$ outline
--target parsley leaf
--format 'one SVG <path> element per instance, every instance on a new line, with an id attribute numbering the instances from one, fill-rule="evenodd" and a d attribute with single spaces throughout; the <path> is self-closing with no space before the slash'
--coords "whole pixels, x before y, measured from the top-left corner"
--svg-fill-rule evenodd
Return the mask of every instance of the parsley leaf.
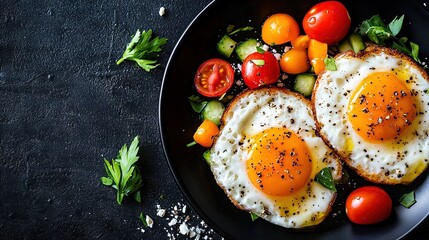
<path id="1" fill-rule="evenodd" d="M 400 17 L 395 17 L 387 26 L 383 21 L 379 15 L 375 15 L 369 19 L 362 22 L 359 28 L 359 33 L 363 36 L 367 36 L 369 40 L 377 44 L 384 45 L 389 45 L 394 48 L 412 57 L 417 63 L 421 63 L 421 62 L 418 56 L 419 52 L 419 46 L 413 42 L 409 42 L 409 48 L 406 44 L 408 40 L 406 37 L 398 38 L 396 37 L 399 33 L 403 25 L 404 15 Z"/>
<path id="2" fill-rule="evenodd" d="M 199 113 L 203 112 L 202 111 L 206 106 L 208 102 L 208 101 L 203 100 L 198 96 L 192 95 L 188 97 L 188 100 L 191 105 L 191 106 L 195 112 Z"/>
<path id="3" fill-rule="evenodd" d="M 253 27 L 248 26 L 246 27 L 239 28 L 235 30 L 228 33 L 228 35 L 232 35 L 242 31 L 250 31 L 254 29 Z"/>
<path id="4" fill-rule="evenodd" d="M 150 29 L 147 31 L 140 32 L 139 28 L 127 46 L 124 52 L 122 57 L 117 62 L 117 66 L 125 60 L 135 61 L 141 68 L 148 72 L 158 66 L 156 59 L 159 55 L 159 53 L 167 42 L 167 38 L 162 38 L 156 37 L 152 39 L 152 30 Z"/>
<path id="5" fill-rule="evenodd" d="M 139 169 L 136 163 L 140 157 L 137 156 L 139 149 L 139 136 L 136 136 L 128 149 L 126 143 L 119 151 L 119 153 L 116 159 L 112 159 L 110 163 L 107 159 L 104 159 L 104 166 L 108 177 L 102 177 L 101 180 L 102 183 L 107 186 L 111 186 L 117 190 L 117 195 L 116 199 L 119 205 L 121 204 L 124 196 L 128 196 L 131 194 L 136 193 L 136 196 L 141 194 L 138 192 L 142 185 L 142 177 Z M 139 195 L 134 197 L 138 202 Z"/>
<path id="6" fill-rule="evenodd" d="M 330 56 L 327 56 L 324 60 L 325 68 L 330 71 L 336 71 L 337 69 L 336 63 L 334 58 Z"/>
<path id="7" fill-rule="evenodd" d="M 250 212 L 252 222 L 259 218 L 259 216 L 257 214 Z"/>

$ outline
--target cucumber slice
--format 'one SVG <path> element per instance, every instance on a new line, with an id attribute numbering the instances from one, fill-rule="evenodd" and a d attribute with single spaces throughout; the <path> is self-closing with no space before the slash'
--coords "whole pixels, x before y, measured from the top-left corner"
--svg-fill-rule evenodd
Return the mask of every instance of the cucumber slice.
<path id="1" fill-rule="evenodd" d="M 250 38 L 245 41 L 240 43 L 239 44 L 236 48 L 236 50 L 235 50 L 238 57 L 241 61 L 245 61 L 243 60 L 249 55 L 254 52 L 257 52 L 257 46 L 259 46 L 259 42 L 255 39 L 254 38 Z"/>
<path id="2" fill-rule="evenodd" d="M 210 101 L 209 101 L 204 109 L 203 109 L 201 114 L 202 114 L 203 119 L 207 119 L 211 121 L 217 125 L 221 124 L 220 123 L 221 118 L 225 109 L 225 107 L 223 103 L 217 100 L 212 100 Z"/>
<path id="3" fill-rule="evenodd" d="M 353 52 L 353 48 L 348 39 L 344 39 L 338 46 L 338 51 L 342 53 L 347 51 L 352 50 Z"/>
<path id="4" fill-rule="evenodd" d="M 236 46 L 237 42 L 235 41 L 227 35 L 224 35 L 217 44 L 217 49 L 220 54 L 228 58 L 230 57 Z"/>
<path id="5" fill-rule="evenodd" d="M 348 40 L 349 40 L 354 52 L 357 53 L 360 51 L 365 49 L 365 45 L 363 41 L 361 36 L 358 34 L 353 33 L 348 36 Z"/>
<path id="6" fill-rule="evenodd" d="M 294 90 L 295 91 L 307 97 L 311 96 L 314 85 L 316 80 L 316 76 L 311 74 L 300 74 L 296 76 L 293 88 Z"/>

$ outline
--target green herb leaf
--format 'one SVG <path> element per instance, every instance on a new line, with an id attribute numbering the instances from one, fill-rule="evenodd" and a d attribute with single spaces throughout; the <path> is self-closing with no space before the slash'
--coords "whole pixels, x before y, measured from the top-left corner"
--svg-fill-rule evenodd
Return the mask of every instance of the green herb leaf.
<path id="1" fill-rule="evenodd" d="M 337 69 L 336 63 L 334 58 L 330 56 L 328 56 L 324 59 L 325 67 L 326 69 L 330 71 L 336 71 Z"/>
<path id="2" fill-rule="evenodd" d="M 228 25 L 227 30 L 226 29 L 227 34 L 231 33 L 233 31 L 235 26 L 233 25 Z"/>
<path id="3" fill-rule="evenodd" d="M 260 66 L 264 66 L 265 65 L 265 61 L 261 59 L 252 59 L 251 62 L 253 62 L 255 65 Z"/>
<path id="4" fill-rule="evenodd" d="M 398 20 L 397 15 L 388 25 L 389 29 L 391 33 L 395 36 L 399 33 L 402 27 L 404 16 L 403 14 Z"/>
<path id="5" fill-rule="evenodd" d="M 331 190 L 333 191 L 337 191 L 335 185 L 335 183 L 332 177 L 331 169 L 329 167 L 325 167 L 317 173 L 315 177 L 315 181 L 319 183 L 326 188 Z"/>
<path id="6" fill-rule="evenodd" d="M 101 180 L 104 185 L 111 186 L 118 191 L 116 197 L 118 204 L 121 204 L 124 196 L 128 196 L 138 191 L 142 186 L 142 177 L 140 171 L 136 165 L 135 165 L 139 158 L 137 155 L 139 150 L 138 143 L 139 145 L 139 136 L 136 136 L 132 142 L 129 148 L 127 148 L 126 143 L 119 151 L 119 153 L 116 159 L 112 159 L 110 163 L 107 159 L 104 159 L 104 166 L 108 177 L 102 177 Z"/>
<path id="7" fill-rule="evenodd" d="M 159 52 L 161 52 L 162 48 L 167 42 L 167 38 L 162 38 L 156 37 L 152 39 L 152 30 L 144 31 L 142 32 L 138 29 L 131 41 L 127 46 L 121 58 L 117 62 L 118 65 L 125 60 L 135 61 L 141 68 L 148 72 L 155 68 L 159 65 L 156 60 L 159 56 Z"/>
<path id="8" fill-rule="evenodd" d="M 141 211 L 139 218 L 142 223 L 144 226 L 144 227 L 148 227 L 148 222 L 147 224 L 145 216 Z"/>
<path id="9" fill-rule="evenodd" d="M 405 194 L 399 199 L 399 203 L 403 206 L 407 208 L 409 208 L 416 203 L 414 190 L 410 192 Z"/>
<path id="10" fill-rule="evenodd" d="M 254 221 L 260 217 L 254 213 L 250 212 L 252 222 L 253 221 Z"/>
<path id="11" fill-rule="evenodd" d="M 410 55 L 416 62 L 421 63 L 421 62 L 418 56 L 419 54 L 419 45 L 415 44 L 414 42 L 410 42 L 411 49 L 411 53 Z"/>
<path id="12" fill-rule="evenodd" d="M 228 33 L 228 35 L 232 35 L 242 31 L 250 31 L 254 29 L 253 27 L 248 26 L 246 27 L 239 28 L 233 31 Z"/>
<path id="13" fill-rule="evenodd" d="M 140 191 L 136 191 L 134 194 L 134 199 L 139 203 L 141 203 L 141 192 Z"/>
<path id="14" fill-rule="evenodd" d="M 206 106 L 208 102 L 208 101 L 203 100 L 198 97 L 198 96 L 193 95 L 189 97 L 188 96 L 188 100 L 191 105 L 191 106 L 195 112 L 199 113 L 203 112 L 202 111 Z"/>

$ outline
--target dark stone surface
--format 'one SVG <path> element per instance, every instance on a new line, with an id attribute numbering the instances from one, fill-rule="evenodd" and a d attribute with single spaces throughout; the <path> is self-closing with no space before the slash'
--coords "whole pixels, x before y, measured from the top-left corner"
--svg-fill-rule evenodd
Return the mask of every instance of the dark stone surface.
<path id="1" fill-rule="evenodd" d="M 0 5 L 0 234 L 0 239 L 169 239 L 168 234 L 172 234 L 178 239 L 185 238 L 177 231 L 178 225 L 168 227 L 171 210 L 180 203 L 179 212 L 186 203 L 170 172 L 162 150 L 158 126 L 158 102 L 163 72 L 170 54 L 181 35 L 193 19 L 211 0 L 139 1 L 105 1 L 1 0 Z M 116 203 L 114 190 L 101 185 L 99 178 L 105 175 L 102 158 L 113 158 L 124 143 L 129 144 L 135 135 L 141 135 L 140 167 L 143 174 L 142 204 L 127 199 L 122 206 Z M 118 66 L 114 64 L 137 29 L 153 29 L 155 35 L 166 37 L 170 40 L 158 60 L 162 65 L 149 74 L 128 61 Z M 148 214 L 155 220 L 154 228 L 141 232 L 142 225 L 138 219 L 140 212 Z M 202 227 L 201 220 L 188 206 L 186 213 L 178 215 L 180 219 L 190 216 L 189 226 Z M 408 238 L 412 239 L 428 233 L 427 227 L 422 226 Z M 156 216 L 157 205 L 168 210 L 167 217 L 161 218 Z M 203 228 L 206 235 L 216 240 L 222 238 L 207 228 Z M 162 5 L 168 10 L 165 16 L 159 16 L 158 11 Z"/>
<path id="2" fill-rule="evenodd" d="M 167 230 L 177 236 L 178 230 L 171 231 L 166 218 L 156 217 L 156 205 L 167 209 L 185 201 L 170 172 L 161 145 L 158 126 L 158 102 L 163 73 L 170 54 L 181 35 L 192 20 L 211 0 L 191 1 L 187 0 L 173 1 L 74 1 L 6 0 L 0 2 L 0 230 L 0 239 L 168 239 Z M 136 135 L 141 135 L 140 167 L 143 174 L 142 205 L 128 199 L 121 206 L 115 202 L 115 190 L 101 185 L 99 179 L 104 175 L 103 158 L 113 158 L 124 143 L 129 144 Z M 117 66 L 115 62 L 121 55 L 137 28 L 144 29 L 152 28 L 156 36 L 167 37 L 169 41 L 158 59 L 162 65 L 149 74 L 129 61 Z M 143 227 L 138 218 L 140 212 L 148 214 L 155 220 L 154 227 L 142 233 L 138 228 Z M 191 216 L 191 223 L 198 227 L 200 220 L 188 206 L 186 214 Z M 168 12 L 162 17 L 157 13 L 162 5 Z M 215 234 L 207 234 L 212 237 L 221 238 Z"/>

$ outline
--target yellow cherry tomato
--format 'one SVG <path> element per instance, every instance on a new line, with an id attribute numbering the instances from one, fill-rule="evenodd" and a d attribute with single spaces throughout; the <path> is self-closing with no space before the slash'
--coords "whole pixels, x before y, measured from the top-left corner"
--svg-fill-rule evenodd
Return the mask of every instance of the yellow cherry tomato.
<path id="1" fill-rule="evenodd" d="M 324 70 L 325 68 L 324 60 L 328 55 L 328 44 L 320 42 L 314 39 L 311 39 L 308 44 L 308 57 L 310 60 L 310 62 L 313 67 L 315 74 L 318 74 Z"/>
<path id="2" fill-rule="evenodd" d="M 277 13 L 267 18 L 263 24 L 262 29 L 262 39 L 266 44 L 271 45 L 276 45 L 283 44 L 292 40 L 299 36 L 300 32 L 299 26 L 295 19 L 291 16 L 287 14 L 281 13 Z"/>
<path id="3" fill-rule="evenodd" d="M 283 72 L 291 74 L 296 74 L 303 73 L 309 70 L 310 66 L 308 59 L 307 50 L 305 49 L 293 48 L 292 49 L 288 51 L 284 54 L 283 55 L 280 61 L 280 65 Z"/>

